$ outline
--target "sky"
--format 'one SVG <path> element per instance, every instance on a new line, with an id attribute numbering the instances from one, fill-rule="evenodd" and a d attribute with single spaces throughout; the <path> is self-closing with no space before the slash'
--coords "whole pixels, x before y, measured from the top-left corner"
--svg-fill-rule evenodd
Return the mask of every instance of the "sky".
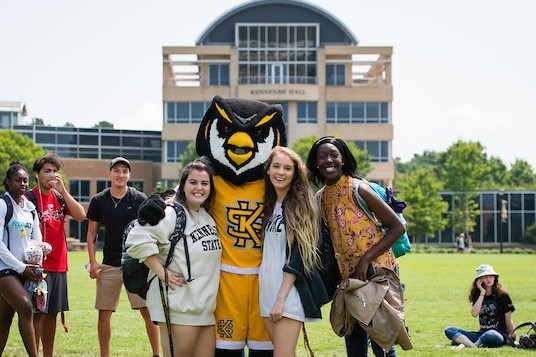
<path id="1" fill-rule="evenodd" d="M 364 46 L 393 46 L 392 71 L 394 93 L 392 120 L 394 127 L 393 156 L 406 161 L 425 151 L 443 151 L 458 140 L 481 142 L 488 156 L 499 157 L 508 167 L 517 159 L 526 160 L 536 170 L 536 118 L 534 105 L 536 101 L 536 0 L 432 0 L 312 0 L 307 2 L 326 11 L 341 21 Z M 246 1 L 224 0 L 173 1 L 169 0 L 78 0 L 0 1 L 0 101 L 21 101 L 26 103 L 29 118 L 42 118 L 47 125 L 61 126 L 68 121 L 80 127 L 91 127 L 99 121 L 111 121 L 116 129 L 162 130 L 162 46 L 194 46 L 197 39 L 214 20 Z"/>

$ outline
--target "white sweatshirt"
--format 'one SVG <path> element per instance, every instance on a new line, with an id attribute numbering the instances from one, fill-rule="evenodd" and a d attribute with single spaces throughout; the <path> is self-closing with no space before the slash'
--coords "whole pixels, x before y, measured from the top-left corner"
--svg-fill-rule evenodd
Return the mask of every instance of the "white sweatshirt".
<path id="1" fill-rule="evenodd" d="M 171 324 L 202 326 L 215 324 L 214 313 L 219 282 L 221 254 L 221 244 L 217 234 L 215 222 L 203 207 L 197 212 L 191 212 L 187 210 L 185 231 L 190 260 L 191 272 L 193 280 L 182 287 L 178 287 L 174 290 L 168 289 Z M 164 265 L 170 246 L 170 238 L 175 226 L 176 218 L 175 210 L 171 207 L 166 207 L 165 216 L 156 226 L 142 226 L 138 223 L 132 228 L 126 240 L 127 252 L 131 257 L 144 261 L 147 257 L 158 254 L 160 262 Z M 147 306 L 153 321 L 165 322 L 158 280 L 157 276 L 152 282 L 147 295 Z M 168 270 L 180 272 L 188 279 L 188 273 L 183 238 L 176 245 L 174 254 Z M 153 277 L 155 273 L 149 272 L 149 280 Z"/>
<path id="2" fill-rule="evenodd" d="M 13 205 L 13 216 L 9 222 L 5 222 L 7 207 L 4 200 L 0 198 L 0 226 L 1 230 L 0 249 L 0 270 L 2 270 L 10 268 L 21 274 L 25 271 L 26 265 L 23 261 L 24 257 L 24 252 L 28 245 L 31 238 L 41 243 L 42 237 L 39 227 L 39 220 L 33 204 L 23 196 L 22 199 L 24 203 L 24 207 L 19 207 L 8 192 L 7 194 Z M 8 237 L 5 229 L 9 230 L 9 250 L 8 247 Z"/>

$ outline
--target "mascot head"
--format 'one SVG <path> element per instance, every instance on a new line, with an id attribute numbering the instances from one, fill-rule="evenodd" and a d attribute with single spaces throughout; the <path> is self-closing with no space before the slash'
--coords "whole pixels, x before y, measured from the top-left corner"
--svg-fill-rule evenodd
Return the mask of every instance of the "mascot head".
<path id="1" fill-rule="evenodd" d="M 278 145 L 285 146 L 286 142 L 285 126 L 282 115 L 282 109 L 280 105 L 272 105 L 257 101 L 241 99 L 226 99 L 216 96 L 204 116 L 197 135 L 196 148 L 198 155 L 205 155 L 210 158 L 217 174 L 237 185 L 245 182 L 258 180 L 263 178 L 263 165 L 268 158 L 272 148 Z"/>

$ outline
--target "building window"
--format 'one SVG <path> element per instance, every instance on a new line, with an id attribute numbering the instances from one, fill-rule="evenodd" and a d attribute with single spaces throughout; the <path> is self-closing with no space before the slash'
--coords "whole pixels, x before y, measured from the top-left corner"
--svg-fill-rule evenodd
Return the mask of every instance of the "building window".
<path id="1" fill-rule="evenodd" d="M 56 135 L 51 133 L 37 133 L 36 136 L 36 142 L 44 144 L 55 144 L 56 140 L 55 139 Z"/>
<path id="2" fill-rule="evenodd" d="M 102 191 L 107 188 L 110 187 L 110 180 L 98 180 L 97 183 L 97 193 Z"/>
<path id="3" fill-rule="evenodd" d="M 166 141 L 166 162 L 169 163 L 179 163 L 180 161 L 179 157 L 186 149 L 190 142 L 188 141 Z"/>
<path id="4" fill-rule="evenodd" d="M 57 136 L 57 144 L 66 145 L 77 145 L 78 143 L 78 135 L 70 133 L 64 134 L 58 133 Z"/>
<path id="5" fill-rule="evenodd" d="M 378 123 L 382 124 L 389 123 L 390 119 L 389 112 L 389 103 L 385 102 L 326 102 L 326 117 L 327 123 L 333 123 L 337 124 L 350 123 L 354 124 L 361 123 Z"/>
<path id="6" fill-rule="evenodd" d="M 69 236 L 80 240 L 80 242 L 85 242 L 87 238 L 88 222 L 90 221 L 86 220 L 85 220 L 81 222 L 77 222 L 77 221 L 71 218 L 69 221 Z"/>
<path id="7" fill-rule="evenodd" d="M 367 151 L 371 156 L 371 162 L 389 162 L 389 141 L 356 141 L 355 143 L 359 149 Z"/>
<path id="8" fill-rule="evenodd" d="M 345 65 L 343 64 L 331 65 L 333 64 L 330 64 L 326 65 L 326 85 L 331 86 L 344 86 L 345 84 Z"/>
<path id="9" fill-rule="evenodd" d="M 90 185 L 90 181 L 88 180 L 70 180 L 69 185 L 70 189 L 70 193 L 73 197 L 76 200 L 80 202 L 89 202 L 90 200 L 90 188 L 89 190 Z"/>
<path id="10" fill-rule="evenodd" d="M 209 85 L 214 86 L 229 86 L 229 64 L 210 64 L 209 67 Z"/>
<path id="11" fill-rule="evenodd" d="M 162 187 L 161 185 L 161 190 L 164 191 L 171 189 L 174 189 L 178 184 L 179 179 L 174 180 L 168 179 L 166 179 L 161 181 Z"/>
<path id="12" fill-rule="evenodd" d="M 166 102 L 165 105 L 166 108 L 165 113 L 165 122 L 168 124 L 183 124 L 200 123 L 206 111 L 210 106 L 212 102 Z"/>
<path id="13" fill-rule="evenodd" d="M 316 66 L 319 28 L 317 24 L 236 24 L 236 44 L 238 48 L 239 70 L 239 84 L 264 84 L 269 83 L 276 84 L 299 83 L 316 84 Z"/>
<path id="14" fill-rule="evenodd" d="M 297 123 L 317 123 L 318 116 L 317 115 L 317 102 L 297 102 Z"/>
<path id="15" fill-rule="evenodd" d="M 11 113 L 9 112 L 0 112 L 0 128 L 7 129 L 11 128 Z"/>
<path id="16" fill-rule="evenodd" d="M 134 160 L 148 160 L 161 163 L 162 154 L 161 143 L 161 133 L 156 131 L 122 130 L 99 128 L 79 128 L 63 127 L 15 126 L 14 130 L 27 136 L 47 151 L 55 153 L 61 157 L 72 158 L 110 159 L 119 155 Z"/>
<path id="17" fill-rule="evenodd" d="M 98 147 L 79 147 L 78 154 L 78 158 L 84 158 L 99 159 L 98 151 Z"/>

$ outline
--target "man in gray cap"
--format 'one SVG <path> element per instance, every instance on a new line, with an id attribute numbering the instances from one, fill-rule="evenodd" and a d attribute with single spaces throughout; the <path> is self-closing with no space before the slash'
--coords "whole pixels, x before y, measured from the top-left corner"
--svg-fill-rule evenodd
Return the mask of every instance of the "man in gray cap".
<path id="1" fill-rule="evenodd" d="M 88 270 L 91 278 L 96 280 L 96 297 L 95 308 L 99 310 L 98 333 L 101 357 L 110 357 L 111 323 L 111 317 L 118 305 L 122 287 L 121 259 L 122 251 L 122 234 L 128 223 L 137 218 L 137 211 L 140 204 L 146 199 L 146 195 L 127 185 L 131 175 L 131 164 L 125 157 L 117 157 L 110 161 L 109 177 L 110 181 L 110 187 L 96 194 L 91 200 L 87 214 L 89 220 L 87 236 L 87 246 L 89 257 L 89 265 Z M 139 309 L 144 320 L 154 356 L 159 356 L 159 327 L 152 323 L 145 301 L 137 295 L 127 292 L 132 309 Z M 96 250 L 97 234 L 101 223 L 104 227 L 103 263 L 99 264 L 96 259 Z"/>

